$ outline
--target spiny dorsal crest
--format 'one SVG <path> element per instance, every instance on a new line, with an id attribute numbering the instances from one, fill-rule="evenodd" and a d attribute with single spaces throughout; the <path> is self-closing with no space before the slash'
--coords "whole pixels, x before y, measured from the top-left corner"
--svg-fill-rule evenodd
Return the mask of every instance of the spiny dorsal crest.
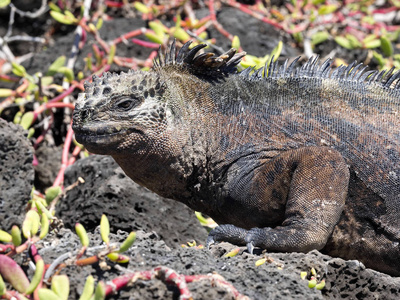
<path id="1" fill-rule="evenodd" d="M 377 83 L 381 85 L 385 88 L 398 89 L 400 86 L 400 71 L 393 73 L 394 69 L 379 71 L 374 70 L 370 71 L 366 71 L 367 67 L 355 62 L 347 66 L 342 65 L 336 68 L 332 68 L 333 60 L 329 58 L 320 65 L 318 56 L 311 58 L 301 66 L 296 66 L 300 57 L 298 57 L 289 64 L 287 59 L 282 65 L 277 61 L 274 62 L 274 57 L 263 67 L 257 69 L 250 67 L 240 72 L 239 76 L 252 80 L 259 80 L 263 78 L 271 78 L 275 79 L 293 77 L 291 78 L 310 77 L 324 79 L 324 78 L 357 82 Z M 167 66 L 179 66 L 193 74 L 199 76 L 207 76 L 211 78 L 231 74 L 237 73 L 236 67 L 246 54 L 245 52 L 237 53 L 235 49 L 231 49 L 218 57 L 213 53 L 208 53 L 198 54 L 199 51 L 207 46 L 206 44 L 200 44 L 189 50 L 191 41 L 184 44 L 176 55 L 175 39 L 163 55 L 160 48 L 158 52 L 158 57 L 154 62 L 154 69 L 157 70 Z"/>
<path id="2" fill-rule="evenodd" d="M 214 53 L 208 53 L 198 54 L 199 51 L 207 46 L 206 44 L 200 44 L 190 49 L 191 41 L 186 42 L 176 55 L 176 50 L 175 39 L 163 55 L 161 48 L 158 51 L 158 56 L 154 63 L 154 69 L 157 70 L 167 66 L 178 66 L 186 70 L 195 75 L 215 77 L 221 76 L 225 74 L 236 73 L 237 71 L 236 67 L 240 62 L 241 58 L 245 56 L 246 52 L 236 53 L 236 49 L 231 49 L 217 57 Z"/>
<path id="3" fill-rule="evenodd" d="M 400 71 L 393 73 L 394 67 L 388 71 L 384 70 L 380 71 L 375 70 L 365 71 L 368 67 L 363 65 L 362 63 L 358 64 L 356 61 L 347 66 L 342 65 L 336 68 L 332 68 L 333 60 L 331 59 L 327 59 L 319 66 L 319 56 L 311 57 L 307 62 L 300 66 L 296 66 L 300 57 L 296 58 L 289 64 L 287 59 L 282 65 L 277 61 L 274 62 L 274 57 L 263 67 L 256 70 L 251 67 L 247 68 L 239 73 L 239 76 L 252 80 L 260 80 L 263 78 L 270 78 L 275 79 L 292 77 L 290 78 L 301 78 L 334 79 L 340 81 L 347 81 L 356 83 L 365 82 L 369 84 L 374 83 L 380 84 L 384 88 L 398 89 L 400 86 Z"/>

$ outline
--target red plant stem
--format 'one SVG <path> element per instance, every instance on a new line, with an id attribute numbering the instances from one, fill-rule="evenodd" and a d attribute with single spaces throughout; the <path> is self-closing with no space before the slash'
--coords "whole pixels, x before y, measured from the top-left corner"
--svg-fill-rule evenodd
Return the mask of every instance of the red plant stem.
<path id="1" fill-rule="evenodd" d="M 11 244 L 0 244 L 0 253 L 5 253 L 9 250 L 11 251 L 15 250 L 15 246 Z"/>
<path id="2" fill-rule="evenodd" d="M 209 6 L 210 15 L 212 22 L 214 26 L 219 32 L 230 40 L 232 41 L 233 37 L 230 33 L 223 28 L 221 24 L 217 21 L 216 14 L 214 6 L 214 0 L 209 0 L 208 6 Z"/>
<path id="3" fill-rule="evenodd" d="M 8 299 L 12 300 L 16 299 L 17 300 L 22 300 L 27 298 L 22 298 L 22 294 L 21 296 L 17 291 L 10 290 L 12 291 L 6 291 L 6 293 L 0 297 L 3 299 Z"/>
<path id="4" fill-rule="evenodd" d="M 244 5 L 232 0 L 227 0 L 229 1 L 224 1 L 224 2 L 233 7 L 237 8 L 245 13 L 246 13 L 257 19 L 258 19 L 264 22 L 273 26 L 278 29 L 284 29 L 284 27 L 275 21 L 270 19 L 255 12 L 250 9 L 245 5 Z"/>
<path id="5" fill-rule="evenodd" d="M 82 256 L 83 256 L 87 249 L 87 248 L 86 246 L 82 246 L 82 247 L 78 253 L 76 257 L 77 262 Z"/>
<path id="6" fill-rule="evenodd" d="M 87 34 L 86 30 L 84 30 L 83 26 L 82 29 L 81 39 L 78 46 L 79 49 L 82 49 L 86 43 L 87 39 Z"/>
<path id="7" fill-rule="evenodd" d="M 157 51 L 152 51 L 148 58 L 146 60 L 144 64 L 145 67 L 151 67 L 153 65 L 153 61 L 157 56 Z"/>
<path id="8" fill-rule="evenodd" d="M 158 49 L 160 45 L 156 43 L 145 41 L 134 38 L 132 40 L 133 44 L 134 43 L 141 46 L 148 48 L 154 49 Z"/>
<path id="9" fill-rule="evenodd" d="M 30 247 L 30 251 L 33 258 L 35 262 L 36 262 L 41 259 L 42 259 L 37 250 L 36 246 L 33 243 Z"/>
<path id="10" fill-rule="evenodd" d="M 52 100 L 48 102 L 43 104 L 37 109 L 33 112 L 34 114 L 34 119 L 33 117 L 32 124 L 33 124 L 37 118 L 39 114 L 43 113 L 46 110 L 52 108 L 69 108 L 73 110 L 74 109 L 74 105 L 70 103 L 65 103 L 53 102 L 57 97 Z M 58 99 L 58 101 L 62 100 L 66 95 L 63 97 Z M 67 89 L 70 90 L 71 88 Z M 70 94 L 72 92 L 71 90 Z M 64 91 L 63 95 L 65 93 Z"/>
<path id="11" fill-rule="evenodd" d="M 38 146 L 39 146 L 42 141 L 43 143 L 44 137 L 45 137 L 47 133 L 50 129 L 54 121 L 54 115 L 52 111 L 50 109 L 50 119 L 47 128 L 43 129 L 43 130 L 40 135 L 36 140 L 33 146 L 35 150 L 36 150 Z M 34 158 L 36 158 L 35 155 Z M 38 165 L 38 160 L 37 163 Z"/>
<path id="12" fill-rule="evenodd" d="M 202 280 L 210 280 L 212 284 L 222 287 L 232 294 L 235 299 L 249 300 L 247 296 L 243 295 L 230 283 L 224 279 L 221 275 L 217 274 L 181 275 L 174 270 L 164 266 L 159 266 L 151 270 L 134 272 L 120 276 L 114 279 L 109 283 L 105 285 L 105 294 L 109 295 L 117 292 L 127 285 L 136 281 L 139 279 L 146 280 L 150 280 L 156 277 L 166 283 L 175 285 L 180 290 L 180 299 L 185 300 L 192 299 L 191 294 L 186 283 Z"/>
<path id="13" fill-rule="evenodd" d="M 72 156 L 69 160 L 68 162 L 68 166 L 72 165 L 76 160 L 77 157 L 82 149 L 80 148 L 82 147 L 76 146 L 75 147 L 75 148 L 72 154 Z"/>
<path id="14" fill-rule="evenodd" d="M 382 8 L 376 9 L 372 11 L 372 14 L 386 14 L 393 11 L 398 11 L 399 9 L 399 8 L 395 6 L 390 6 L 392 7 Z"/>
<path id="15" fill-rule="evenodd" d="M 61 101 L 63 99 L 67 96 L 71 94 L 77 86 L 76 84 L 72 84 L 68 89 L 56 97 L 48 101 L 48 103 L 52 103 Z"/>
<path id="16" fill-rule="evenodd" d="M 146 280 L 150 280 L 154 277 L 154 273 L 153 270 L 149 270 L 151 271 L 144 271 L 136 272 L 117 277 L 111 281 L 111 285 L 110 283 L 105 285 L 105 295 L 109 295 L 118 291 L 127 285 L 132 282 L 134 282 L 138 279 Z"/>
<path id="17" fill-rule="evenodd" d="M 129 32 L 117 38 L 112 41 L 112 44 L 117 44 L 125 40 L 127 40 L 133 37 L 143 34 L 147 32 L 147 29 L 142 27 L 142 28 Z"/>
<path id="18" fill-rule="evenodd" d="M 29 81 L 25 78 L 24 77 L 22 84 L 14 91 L 19 95 L 20 95 L 27 89 L 29 85 Z"/>
<path id="19" fill-rule="evenodd" d="M 68 156 L 71 143 L 73 135 L 72 124 L 73 123 L 71 123 L 66 136 L 63 149 L 62 156 L 62 163 L 60 169 L 56 178 L 53 184 L 53 186 L 60 186 L 62 183 L 64 179 L 64 174 L 65 170 L 68 165 Z"/>
<path id="20" fill-rule="evenodd" d="M 109 7 L 123 7 L 124 3 L 113 1 L 105 1 L 105 5 Z"/>
<path id="21" fill-rule="evenodd" d="M 37 157 L 35 153 L 33 153 L 33 159 L 32 164 L 33 166 L 37 166 L 39 163 Z M 35 146 L 34 149 L 36 149 Z M 36 145 L 36 142 L 35 143 Z"/>
<path id="22" fill-rule="evenodd" d="M 35 262 L 36 264 L 39 260 L 43 260 L 43 259 L 39 254 L 35 245 L 36 244 L 32 244 L 30 247 L 31 257 L 32 255 L 33 259 Z M 39 300 L 38 290 L 42 287 L 43 283 L 43 279 L 45 274 L 45 272 L 43 272 L 41 279 L 37 287 L 34 292 L 33 296 L 35 300 Z"/>
<path id="23" fill-rule="evenodd" d="M 1 81 L 12 82 L 17 82 L 21 79 L 20 78 L 4 74 L 0 74 L 0 79 Z"/>
<path id="24" fill-rule="evenodd" d="M 81 266 L 93 264 L 99 261 L 100 260 L 98 256 L 95 255 L 87 258 L 86 258 L 78 260 L 75 263 L 76 265 Z"/>
<path id="25" fill-rule="evenodd" d="M 164 281 L 168 283 L 171 283 L 178 287 L 178 288 L 180 292 L 180 298 L 181 300 L 192 299 L 191 294 L 187 286 L 186 279 L 185 281 L 185 276 L 181 275 L 180 275 L 174 270 L 164 266 L 160 266 L 153 269 L 157 277 Z"/>

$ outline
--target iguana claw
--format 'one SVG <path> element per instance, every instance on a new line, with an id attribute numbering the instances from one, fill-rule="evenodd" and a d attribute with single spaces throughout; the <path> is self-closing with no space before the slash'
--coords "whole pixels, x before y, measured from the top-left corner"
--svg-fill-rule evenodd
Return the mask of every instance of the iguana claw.
<path id="1" fill-rule="evenodd" d="M 250 254 L 253 254 L 254 246 L 253 242 L 248 242 L 247 245 L 247 249 Z"/>
<path id="2" fill-rule="evenodd" d="M 206 246 L 207 250 L 209 250 L 211 245 L 215 244 L 215 241 L 212 235 L 211 237 L 210 234 L 207 238 L 206 242 Z"/>

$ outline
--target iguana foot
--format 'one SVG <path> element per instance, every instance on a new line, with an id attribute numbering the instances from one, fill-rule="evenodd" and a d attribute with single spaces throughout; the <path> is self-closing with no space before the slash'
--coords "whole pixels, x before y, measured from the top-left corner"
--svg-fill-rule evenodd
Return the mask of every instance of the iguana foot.
<path id="1" fill-rule="evenodd" d="M 262 247 L 263 243 L 267 238 L 271 238 L 271 236 L 266 237 L 266 232 L 268 232 L 270 228 L 253 228 L 249 230 L 244 229 L 230 224 L 224 224 L 226 225 L 221 225 L 211 231 L 208 236 L 207 241 L 207 247 L 209 250 L 209 246 L 217 242 L 221 242 L 223 241 L 238 245 L 246 245 L 249 253 L 253 254 L 254 247 Z"/>
<path id="2" fill-rule="evenodd" d="M 229 224 L 225 224 L 217 227 L 210 232 L 207 238 L 207 240 L 206 245 L 209 250 L 209 246 L 215 243 L 224 241 L 229 242 L 233 244 L 240 245 L 246 245 L 246 243 L 245 238 L 248 232 L 248 230 Z"/>

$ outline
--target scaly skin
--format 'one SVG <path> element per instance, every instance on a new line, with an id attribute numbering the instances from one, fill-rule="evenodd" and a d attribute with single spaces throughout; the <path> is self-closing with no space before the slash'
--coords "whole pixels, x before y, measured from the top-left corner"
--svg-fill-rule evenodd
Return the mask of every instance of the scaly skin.
<path id="1" fill-rule="evenodd" d="M 247 244 L 249 252 L 256 246 L 272 251 L 295 251 L 306 252 L 314 249 L 347 259 L 358 259 L 367 266 L 400 277 L 400 136 L 398 74 L 383 76 L 374 73 L 367 79 L 368 73 L 354 65 L 331 70 L 329 61 L 316 67 L 316 60 L 311 60 L 301 67 L 271 64 L 266 77 L 261 76 L 262 69 L 250 76 L 248 69 L 238 74 L 234 68 L 244 54 L 236 54 L 231 50 L 218 57 L 209 54 L 195 55 L 204 45 L 188 50 L 189 44 L 185 44 L 176 56 L 174 44 L 166 55 L 159 55 L 159 60 L 151 71 L 108 74 L 94 80 L 79 97 L 73 117 L 73 126 L 77 140 L 93 153 L 111 155 L 131 179 L 162 196 L 177 200 L 212 217 L 220 226 L 213 230 L 208 237 L 208 245 L 221 241 L 228 241 L 238 244 Z"/>

